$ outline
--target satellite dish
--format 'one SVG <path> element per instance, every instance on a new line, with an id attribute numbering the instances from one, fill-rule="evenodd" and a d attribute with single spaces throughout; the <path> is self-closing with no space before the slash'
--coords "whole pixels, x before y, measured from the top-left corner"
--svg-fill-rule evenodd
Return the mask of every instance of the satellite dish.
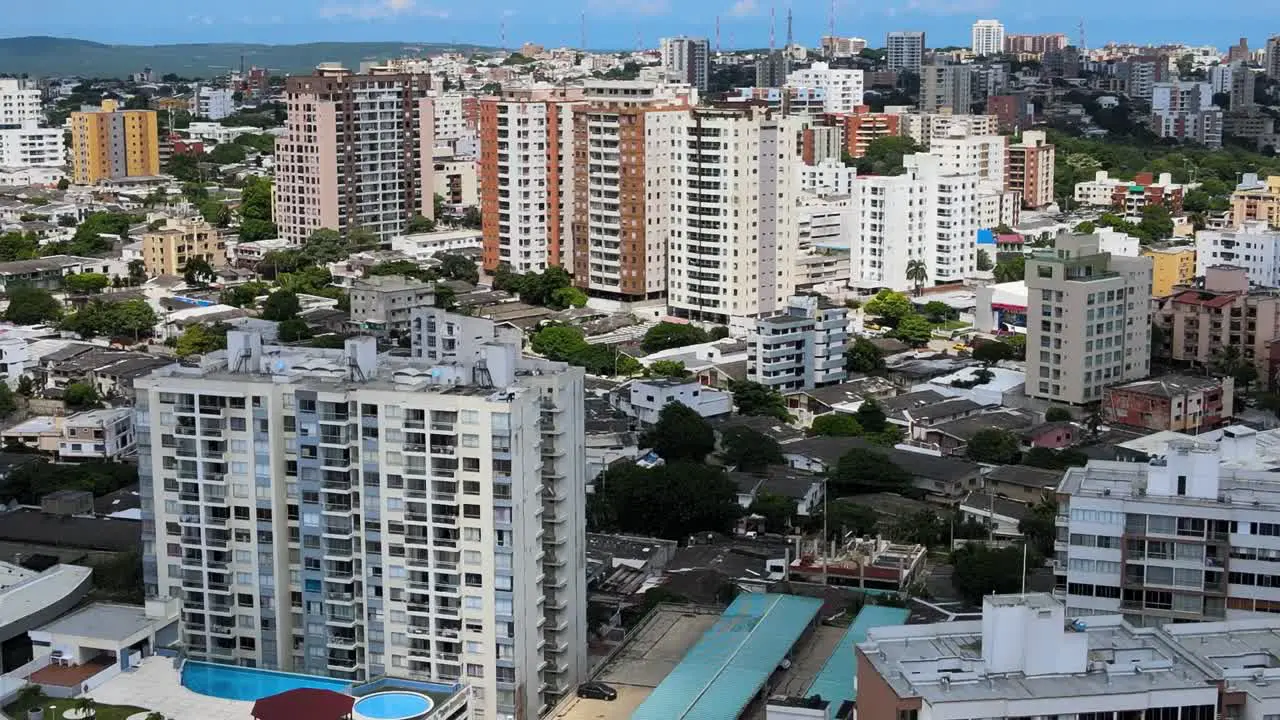
<path id="1" fill-rule="evenodd" d="M 285 364 L 283 360 L 277 359 L 274 364 L 274 369 L 279 372 L 283 372 L 285 369 Z"/>

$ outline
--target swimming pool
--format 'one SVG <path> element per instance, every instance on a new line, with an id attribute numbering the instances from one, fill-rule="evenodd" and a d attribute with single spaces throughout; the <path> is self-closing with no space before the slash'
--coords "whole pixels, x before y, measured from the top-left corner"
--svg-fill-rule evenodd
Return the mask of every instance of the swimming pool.
<path id="1" fill-rule="evenodd" d="M 353 706 L 353 716 L 359 720 L 415 720 L 424 716 L 432 709 L 434 702 L 428 697 L 418 693 L 402 691 L 390 691 L 377 693 L 358 699 Z"/>
<path id="2" fill-rule="evenodd" d="M 252 701 L 297 688 L 315 688 L 347 693 L 351 684 L 344 680 L 193 661 L 188 661 L 183 665 L 181 681 L 184 687 L 198 693 L 231 700 Z"/>

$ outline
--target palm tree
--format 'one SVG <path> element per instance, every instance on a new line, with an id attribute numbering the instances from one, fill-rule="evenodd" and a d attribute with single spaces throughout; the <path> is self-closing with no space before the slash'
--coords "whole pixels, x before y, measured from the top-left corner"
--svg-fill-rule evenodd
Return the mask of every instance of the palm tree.
<path id="1" fill-rule="evenodd" d="M 74 710 L 78 712 L 81 718 L 89 718 L 96 717 L 96 701 L 90 697 L 81 697 L 73 704 Z"/>
<path id="2" fill-rule="evenodd" d="M 928 275 L 927 268 L 923 260 L 910 260 L 907 265 L 905 278 L 915 284 L 915 296 L 921 295 L 923 285 L 928 279 Z"/>

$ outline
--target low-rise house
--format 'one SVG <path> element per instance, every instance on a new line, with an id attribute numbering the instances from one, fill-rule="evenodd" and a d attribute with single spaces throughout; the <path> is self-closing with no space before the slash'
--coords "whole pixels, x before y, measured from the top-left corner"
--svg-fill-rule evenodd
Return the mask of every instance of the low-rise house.
<path id="1" fill-rule="evenodd" d="M 804 550 L 790 564 L 789 572 L 791 579 L 803 582 L 825 582 L 830 585 L 902 592 L 923 577 L 926 567 L 927 548 L 922 545 L 897 544 L 880 538 L 864 538 L 850 537 L 839 546 L 834 553 L 824 558 L 823 554 L 817 547 Z"/>
<path id="2" fill-rule="evenodd" d="M 419 309 L 434 307 L 435 299 L 434 285 L 398 276 L 376 276 L 355 281 L 349 294 L 351 323 L 358 328 L 396 337 L 409 333 L 412 315 Z"/>
<path id="3" fill-rule="evenodd" d="M 817 417 L 833 412 L 854 413 L 867 398 L 879 401 L 896 396 L 897 390 L 893 384 L 883 378 L 876 376 L 862 376 L 837 385 L 792 392 L 785 395 L 788 412 L 796 418 L 796 424 L 802 427 L 809 427 Z"/>
<path id="4" fill-rule="evenodd" d="M 37 287 L 55 291 L 61 289 L 65 276 L 90 272 L 113 276 L 118 269 L 112 260 L 64 255 L 52 255 L 36 259 L 0 262 L 0 293 L 11 283 Z"/>
<path id="5" fill-rule="evenodd" d="M 985 412 L 927 426 L 916 425 L 913 429 L 912 437 L 936 448 L 946 454 L 962 454 L 968 443 L 975 435 L 984 430 L 994 429 L 1007 430 L 1021 436 L 1022 431 L 1034 426 L 1040 422 L 1038 414 L 1029 411 L 1016 409 L 1004 409 L 991 412 Z"/>
<path id="6" fill-rule="evenodd" d="M 1023 537 L 1018 525 L 1032 513 L 1027 504 L 999 497 L 989 492 L 973 491 L 960 502 L 958 511 L 962 519 L 976 521 L 988 527 L 995 539 L 1009 539 Z"/>
<path id="7" fill-rule="evenodd" d="M 670 402 L 679 402 L 689 407 L 705 418 L 731 414 L 733 407 L 732 394 L 703 386 L 695 380 L 682 380 L 670 378 L 636 379 L 621 388 L 614 395 L 616 408 L 647 425 L 656 423 L 663 408 Z"/>
<path id="8" fill-rule="evenodd" d="M 749 508 L 761 494 L 768 494 L 787 498 L 796 502 L 796 515 L 805 516 L 820 513 L 824 481 L 822 477 L 793 470 L 786 467 L 773 466 L 762 472 L 732 472 L 729 476 L 738 486 L 738 503 L 744 510 Z"/>
<path id="9" fill-rule="evenodd" d="M 61 460 L 116 460 L 133 454 L 136 450 L 136 437 L 133 424 L 134 414 L 132 408 L 109 408 L 83 412 L 67 417 L 63 422 L 57 452 Z"/>
<path id="10" fill-rule="evenodd" d="M 964 419 L 984 412 L 989 407 L 965 398 L 944 398 L 924 405 L 912 404 L 904 409 L 885 412 L 889 423 L 901 426 L 906 429 L 906 433 L 909 438 L 923 441 L 927 439 L 926 432 L 929 428 Z"/>
<path id="11" fill-rule="evenodd" d="M 1062 477 L 1063 472 L 1022 465 L 1004 465 L 992 469 L 985 475 L 983 480 L 987 491 L 999 497 L 1026 504 L 1034 504 L 1040 502 L 1046 494 L 1052 495 Z"/>
<path id="12" fill-rule="evenodd" d="M 1105 388 L 1101 408 L 1104 422 L 1142 428 L 1153 431 L 1169 430 L 1196 434 L 1230 424 L 1234 408 L 1234 379 L 1230 377 L 1199 377 L 1183 375 L 1168 375 Z"/>
<path id="13" fill-rule="evenodd" d="M 930 502 L 946 505 L 954 505 L 969 492 L 980 486 L 981 466 L 964 459 L 873 445 L 859 438 L 833 437 L 813 437 L 782 445 L 783 456 L 792 468 L 822 475 L 837 467 L 840 459 L 851 450 L 858 449 L 870 450 L 884 454 L 888 460 L 912 476 L 913 487 L 922 492 Z"/>
<path id="14" fill-rule="evenodd" d="M 1061 421 L 1038 424 L 1022 432 L 1023 442 L 1030 447 L 1037 447 L 1057 450 L 1071 447 L 1079 441 L 1085 429 L 1071 422 Z"/>

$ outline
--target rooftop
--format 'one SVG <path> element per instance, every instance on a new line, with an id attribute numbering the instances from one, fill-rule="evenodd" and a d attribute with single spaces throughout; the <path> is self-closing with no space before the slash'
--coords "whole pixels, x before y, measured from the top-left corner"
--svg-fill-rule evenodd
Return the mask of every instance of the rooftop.
<path id="1" fill-rule="evenodd" d="M 60 564 L 51 567 L 35 576 L 0 590 L 0 630 L 31 616 L 36 611 L 52 606 L 74 593 L 83 586 L 86 591 L 93 571 L 87 567 Z"/>
<path id="2" fill-rule="evenodd" d="M 53 516 L 31 508 L 21 508 L 0 514 L 0 539 L 12 542 L 57 547 L 65 547 L 113 552 L 126 552 L 139 550 L 141 546 L 141 525 L 138 521 L 108 518 L 96 518 L 72 516 Z"/>
<path id="3" fill-rule="evenodd" d="M 807 691 L 808 696 L 818 695 L 838 707 L 844 701 L 856 699 L 856 658 L 855 647 L 866 640 L 868 631 L 872 628 L 905 624 L 909 615 L 908 609 L 871 605 L 866 605 L 860 611 Z"/>
<path id="4" fill-rule="evenodd" d="M 1171 398 L 1190 393 L 1220 389 L 1222 385 L 1222 378 L 1200 377 L 1186 375 L 1172 374 L 1149 379 L 1137 381 L 1108 388 L 1111 392 L 1122 391 L 1166 398 Z"/>
<path id="5" fill-rule="evenodd" d="M 1029 411 L 1013 409 L 978 414 L 941 423 L 928 428 L 930 432 L 936 431 L 966 442 L 982 430 L 992 428 L 1015 431 L 1020 431 L 1039 425 L 1038 416 Z"/>
<path id="6" fill-rule="evenodd" d="M 40 631 L 56 635 L 72 636 L 120 643 L 151 626 L 157 621 L 147 616 L 143 607 L 119 604 L 103 603 L 96 603 L 77 610 L 39 628 Z"/>
<path id="7" fill-rule="evenodd" d="M 1024 465 L 1002 465 L 992 469 L 985 477 L 988 481 L 1021 486 L 1033 489 L 1055 488 L 1062 477 L 1062 471 L 1050 470 Z"/>

